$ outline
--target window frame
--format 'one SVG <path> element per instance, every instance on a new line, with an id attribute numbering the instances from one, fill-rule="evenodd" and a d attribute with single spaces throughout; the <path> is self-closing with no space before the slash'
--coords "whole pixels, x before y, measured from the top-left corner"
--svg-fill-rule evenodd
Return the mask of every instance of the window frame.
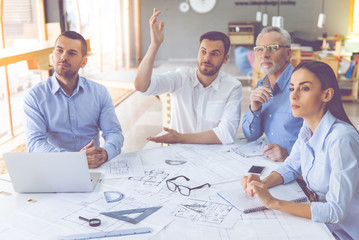
<path id="1" fill-rule="evenodd" d="M 354 15 L 355 0 L 349 0 L 349 10 L 348 27 L 348 35 L 355 36 L 359 36 L 359 32 L 354 32 L 353 29 L 354 21 L 354 17 L 355 13 Z M 359 4 L 358 1 L 357 4 Z"/>

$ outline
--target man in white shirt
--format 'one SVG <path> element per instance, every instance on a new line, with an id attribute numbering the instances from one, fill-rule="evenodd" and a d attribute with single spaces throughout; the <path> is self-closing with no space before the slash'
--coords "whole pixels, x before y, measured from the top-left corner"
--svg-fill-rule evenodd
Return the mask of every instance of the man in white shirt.
<path id="1" fill-rule="evenodd" d="M 220 32 L 209 32 L 202 35 L 200 39 L 200 46 L 198 54 L 198 68 L 194 69 L 188 68 L 180 68 L 173 72 L 152 76 L 152 71 L 155 58 L 159 48 L 164 39 L 164 35 L 163 31 L 164 23 L 156 21 L 160 11 L 154 9 L 153 14 L 150 19 L 151 39 L 151 43 L 138 69 L 135 81 L 135 89 L 147 95 L 158 95 L 169 92 L 171 95 L 171 119 L 170 128 L 163 128 L 167 133 L 161 136 L 148 138 L 149 141 L 164 143 L 186 143 L 209 144 L 229 144 L 234 141 L 234 137 L 237 131 L 241 114 L 242 87 L 239 81 L 225 73 L 220 71 L 222 64 L 227 62 L 229 56 L 228 53 L 230 42 L 229 38 L 224 34 Z"/>

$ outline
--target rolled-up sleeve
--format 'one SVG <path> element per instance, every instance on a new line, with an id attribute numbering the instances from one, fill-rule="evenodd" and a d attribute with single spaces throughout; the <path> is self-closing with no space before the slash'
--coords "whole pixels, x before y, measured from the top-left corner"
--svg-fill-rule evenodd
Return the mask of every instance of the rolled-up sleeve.
<path id="1" fill-rule="evenodd" d="M 175 70 L 177 71 L 172 72 L 168 72 L 161 74 L 154 74 L 151 78 L 151 80 L 147 90 L 141 94 L 146 95 L 160 95 L 166 93 L 171 93 L 181 86 L 183 77 L 180 69 Z"/>

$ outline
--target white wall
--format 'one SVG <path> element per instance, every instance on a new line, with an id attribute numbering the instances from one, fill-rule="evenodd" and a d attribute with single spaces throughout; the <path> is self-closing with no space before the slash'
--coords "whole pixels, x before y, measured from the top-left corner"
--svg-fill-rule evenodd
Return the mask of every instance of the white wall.
<path id="1" fill-rule="evenodd" d="M 160 63 L 170 58 L 196 58 L 199 44 L 199 39 L 200 35 L 208 31 L 215 30 L 227 33 L 227 22 L 255 21 L 255 13 L 258 9 L 258 6 L 236 6 L 235 2 L 247 0 L 218 0 L 214 9 L 210 12 L 206 14 L 199 14 L 190 9 L 186 14 L 179 11 L 179 4 L 186 0 L 141 0 L 141 40 L 142 56 L 145 54 L 150 42 L 149 26 L 148 21 L 154 7 L 162 12 L 159 19 L 165 22 L 165 41 L 161 47 L 156 59 L 156 63 Z M 322 4 L 322 0 L 296 0 L 296 5 L 282 5 L 280 8 L 280 15 L 284 17 L 284 28 L 298 37 L 307 40 L 314 40 L 322 34 L 322 30 L 317 28 L 317 22 L 319 13 L 321 12 Z M 337 33 L 347 35 L 348 24 L 349 0 L 325 0 L 325 13 L 327 17 L 326 29 L 328 36 L 332 36 Z M 273 15 L 277 15 L 277 7 L 271 6 L 267 6 L 267 12 L 270 20 Z M 261 10 L 264 11 L 264 6 L 261 6 Z"/>

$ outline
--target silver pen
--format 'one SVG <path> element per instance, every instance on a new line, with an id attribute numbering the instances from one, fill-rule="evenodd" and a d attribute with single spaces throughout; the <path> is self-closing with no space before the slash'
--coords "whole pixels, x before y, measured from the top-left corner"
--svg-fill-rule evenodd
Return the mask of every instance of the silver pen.
<path id="1" fill-rule="evenodd" d="M 270 85 L 270 81 L 268 77 L 268 76 L 267 74 L 263 80 L 263 86 L 269 88 L 271 92 L 270 93 L 271 98 L 273 98 L 272 90 Z"/>

